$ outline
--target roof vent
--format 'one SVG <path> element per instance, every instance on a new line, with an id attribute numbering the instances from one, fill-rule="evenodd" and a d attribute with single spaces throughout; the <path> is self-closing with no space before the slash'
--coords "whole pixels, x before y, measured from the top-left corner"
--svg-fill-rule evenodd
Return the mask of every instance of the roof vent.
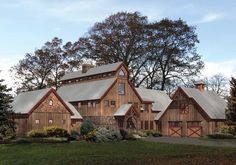
<path id="1" fill-rule="evenodd" d="M 83 64 L 82 67 L 82 73 L 85 73 L 90 69 L 94 67 L 92 64 Z"/>
<path id="2" fill-rule="evenodd" d="M 201 92 L 205 90 L 205 86 L 206 84 L 202 81 L 198 81 L 194 83 L 195 87 L 196 88 L 201 91 Z"/>

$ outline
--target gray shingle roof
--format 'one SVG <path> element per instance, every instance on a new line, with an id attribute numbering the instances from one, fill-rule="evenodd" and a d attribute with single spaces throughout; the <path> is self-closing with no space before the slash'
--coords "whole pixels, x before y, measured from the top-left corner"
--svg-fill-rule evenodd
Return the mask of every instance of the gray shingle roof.
<path id="1" fill-rule="evenodd" d="M 143 100 L 144 101 L 151 101 L 155 102 L 151 104 L 154 106 L 152 108 L 153 111 L 163 111 L 167 108 L 171 101 L 171 100 L 167 94 L 163 91 L 157 90 L 148 89 L 144 88 L 136 88 L 137 91 Z"/>
<path id="2" fill-rule="evenodd" d="M 92 100 L 96 100 L 101 98 L 112 84 L 116 81 L 116 78 L 111 78 L 109 79 L 99 80 L 88 82 L 79 83 L 61 86 L 58 90 L 57 93 L 65 100 L 69 102 L 79 101 Z"/>
<path id="3" fill-rule="evenodd" d="M 225 100 L 219 97 L 215 92 L 211 91 L 202 91 L 202 92 L 195 88 L 189 88 L 181 87 L 187 95 L 195 100 L 207 114 L 211 119 L 225 119 L 225 110 L 227 105 Z"/>
<path id="4" fill-rule="evenodd" d="M 13 111 L 16 113 L 20 113 L 24 114 L 29 112 L 42 98 L 44 96 L 48 93 L 50 89 L 41 89 L 43 90 L 38 90 L 26 92 L 21 93 L 17 96 L 14 99 L 12 105 Z"/>
<path id="5" fill-rule="evenodd" d="M 83 119 L 79 112 L 77 111 L 73 105 L 68 102 L 65 101 L 66 104 L 70 109 L 73 113 L 74 115 L 71 116 L 71 119 Z"/>
<path id="6" fill-rule="evenodd" d="M 114 114 L 114 116 L 124 116 L 129 110 L 132 106 L 132 104 L 124 104 L 120 106 Z"/>
<path id="7" fill-rule="evenodd" d="M 94 75 L 108 72 L 116 71 L 118 68 L 122 63 L 123 62 L 119 62 L 115 63 L 99 66 L 89 69 L 86 73 L 82 73 L 81 69 L 80 71 L 72 72 L 66 74 L 61 78 L 61 82 L 63 80 L 67 80 L 76 78 L 80 78 L 82 77 Z"/>

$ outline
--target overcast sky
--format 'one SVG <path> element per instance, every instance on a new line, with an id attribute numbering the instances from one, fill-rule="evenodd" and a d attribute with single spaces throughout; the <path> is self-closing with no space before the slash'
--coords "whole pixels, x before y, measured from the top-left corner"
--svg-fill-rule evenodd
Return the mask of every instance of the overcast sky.
<path id="1" fill-rule="evenodd" d="M 130 12 L 139 11 L 143 15 L 148 16 L 150 22 L 157 21 L 163 18 L 177 19 L 181 18 L 186 21 L 190 25 L 196 26 L 198 37 L 200 41 L 198 45 L 198 51 L 202 56 L 206 66 L 202 73 L 205 75 L 212 75 L 218 73 L 222 73 L 229 77 L 236 73 L 236 9 L 236 0 L 230 0 L 225 1 L 219 0 L 167 0 L 103 0 L 0 0 L 0 70 L 2 70 L 0 77 L 5 79 L 10 87 L 12 84 L 12 80 L 9 75 L 8 70 L 20 59 L 22 59 L 27 52 L 31 53 L 36 49 L 41 47 L 45 42 L 50 40 L 54 37 L 62 38 L 64 42 L 69 41 L 76 41 L 79 37 L 83 36 L 94 23 L 103 20 L 110 15 L 120 11 L 125 11 Z"/>

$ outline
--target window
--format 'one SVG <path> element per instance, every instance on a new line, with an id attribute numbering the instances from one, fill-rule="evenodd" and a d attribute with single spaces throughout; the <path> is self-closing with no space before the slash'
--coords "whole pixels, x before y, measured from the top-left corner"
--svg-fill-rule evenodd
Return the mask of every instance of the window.
<path id="1" fill-rule="evenodd" d="M 109 107 L 109 101 L 108 100 L 104 100 L 104 105 L 105 107 Z"/>
<path id="2" fill-rule="evenodd" d="M 96 101 L 92 102 L 92 107 L 95 108 L 96 106 L 96 102 L 94 102 Z"/>
<path id="3" fill-rule="evenodd" d="M 65 119 L 63 119 L 61 120 L 62 124 L 65 124 Z"/>
<path id="4" fill-rule="evenodd" d="M 147 111 L 148 113 L 148 104 L 144 104 L 144 111 Z"/>
<path id="5" fill-rule="evenodd" d="M 180 121 L 169 121 L 169 127 L 181 127 L 182 126 L 182 122 Z"/>
<path id="6" fill-rule="evenodd" d="M 50 98 L 49 103 L 49 105 L 52 106 L 53 104 L 53 102 Z"/>
<path id="7" fill-rule="evenodd" d="M 116 107 L 116 101 L 111 101 L 110 105 L 112 106 L 110 107 Z"/>
<path id="8" fill-rule="evenodd" d="M 119 72 L 119 76 L 125 76 L 125 74 L 123 70 L 120 70 Z"/>
<path id="9" fill-rule="evenodd" d="M 92 107 L 92 103 L 90 102 L 88 102 L 88 107 Z"/>
<path id="10" fill-rule="evenodd" d="M 148 121 L 145 121 L 145 130 L 148 130 Z"/>
<path id="11" fill-rule="evenodd" d="M 201 126 L 201 121 L 188 121 L 187 124 L 187 126 L 191 126 L 189 127 L 194 126 Z"/>
<path id="12" fill-rule="evenodd" d="M 141 121 L 141 129 L 143 129 L 143 121 Z"/>
<path id="13" fill-rule="evenodd" d="M 78 108 L 81 108 L 81 102 L 78 102 Z"/>
<path id="14" fill-rule="evenodd" d="M 118 86 L 118 94 L 121 95 L 125 95 L 125 84 L 123 83 L 119 83 Z"/>
<path id="15" fill-rule="evenodd" d="M 150 129 L 153 130 L 154 124 L 154 122 L 152 121 L 150 121 Z"/>
<path id="16" fill-rule="evenodd" d="M 49 124 L 52 124 L 53 122 L 52 118 L 51 120 L 50 118 L 48 121 Z"/>
<path id="17" fill-rule="evenodd" d="M 35 124 L 39 124 L 40 122 L 39 118 L 38 120 L 37 118 L 35 121 Z"/>

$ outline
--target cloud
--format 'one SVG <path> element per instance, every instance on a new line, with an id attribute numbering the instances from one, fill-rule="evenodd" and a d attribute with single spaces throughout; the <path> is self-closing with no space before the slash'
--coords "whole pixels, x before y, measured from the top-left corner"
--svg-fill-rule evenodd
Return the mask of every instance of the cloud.
<path id="1" fill-rule="evenodd" d="M 220 20 L 224 18 L 224 14 L 220 13 L 209 13 L 205 15 L 198 21 L 196 22 L 200 23 L 208 23 Z"/>
<path id="2" fill-rule="evenodd" d="M 216 62 L 205 62 L 205 67 L 202 72 L 203 76 L 210 76 L 220 73 L 229 78 L 232 76 L 236 76 L 236 60 L 228 60 L 230 61 Z"/>

